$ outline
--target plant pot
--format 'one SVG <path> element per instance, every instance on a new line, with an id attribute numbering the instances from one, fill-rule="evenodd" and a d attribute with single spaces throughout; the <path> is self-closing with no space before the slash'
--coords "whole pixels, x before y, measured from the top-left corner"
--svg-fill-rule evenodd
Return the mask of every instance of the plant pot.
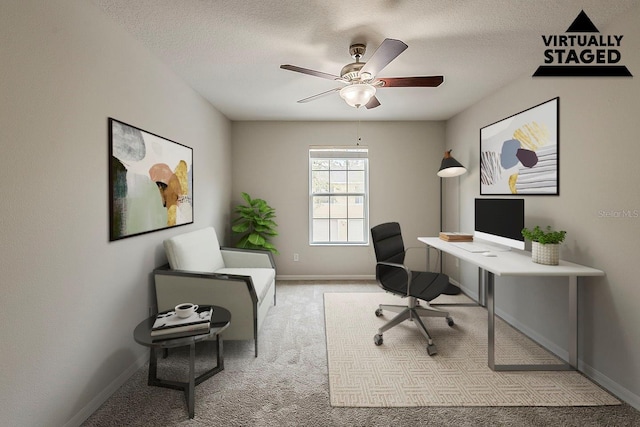
<path id="1" fill-rule="evenodd" d="M 533 262 L 546 265 L 558 265 L 559 263 L 560 244 L 541 244 L 538 242 L 532 242 L 532 258 Z"/>

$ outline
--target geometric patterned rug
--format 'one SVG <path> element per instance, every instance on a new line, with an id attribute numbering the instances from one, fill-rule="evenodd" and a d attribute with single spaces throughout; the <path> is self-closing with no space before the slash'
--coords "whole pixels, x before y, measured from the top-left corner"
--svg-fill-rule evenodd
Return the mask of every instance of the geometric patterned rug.
<path id="1" fill-rule="evenodd" d="M 331 406 L 342 407 L 486 406 L 596 406 L 621 404 L 618 400 L 577 371 L 546 371 L 494 372 L 487 365 L 487 310 L 478 306 L 444 306 L 454 319 L 455 327 L 449 327 L 443 318 L 423 318 L 438 350 L 436 355 L 428 357 L 425 339 L 411 322 L 407 321 L 385 332 L 383 345 L 375 346 L 373 338 L 379 328 L 395 314 L 387 311 L 379 319 L 374 313 L 380 303 L 405 304 L 407 300 L 391 294 L 382 293 L 325 293 L 324 297 L 330 400 Z M 557 358 L 500 319 L 496 317 L 496 363 L 505 364 L 536 363 L 560 363 Z M 431 303 L 472 302 L 461 293 L 455 296 L 442 296 Z"/>

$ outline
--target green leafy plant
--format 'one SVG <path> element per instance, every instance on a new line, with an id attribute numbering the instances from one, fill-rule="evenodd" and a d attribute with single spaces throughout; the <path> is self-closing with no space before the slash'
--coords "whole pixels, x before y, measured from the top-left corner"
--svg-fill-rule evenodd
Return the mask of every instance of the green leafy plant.
<path id="1" fill-rule="evenodd" d="M 552 230 L 550 226 L 547 226 L 545 230 L 541 229 L 539 226 L 535 226 L 533 230 L 527 228 L 523 228 L 522 233 L 523 237 L 534 242 L 537 242 L 541 244 L 556 244 L 560 243 L 565 240 L 566 231 L 561 230 L 557 231 Z"/>
<path id="2" fill-rule="evenodd" d="M 257 198 L 253 200 L 249 194 L 243 192 L 242 197 L 247 203 L 236 206 L 234 212 L 239 216 L 233 220 L 232 232 L 241 234 L 240 239 L 236 245 L 239 248 L 268 250 L 275 254 L 279 253 L 269 240 L 278 234 L 276 231 L 277 223 L 272 220 L 276 217 L 275 209 L 269 206 L 265 200 Z"/>

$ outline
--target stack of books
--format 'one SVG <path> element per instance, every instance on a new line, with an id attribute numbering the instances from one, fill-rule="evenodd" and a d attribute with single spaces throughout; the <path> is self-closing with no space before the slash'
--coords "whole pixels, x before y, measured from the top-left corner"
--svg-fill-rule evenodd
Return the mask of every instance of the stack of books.
<path id="1" fill-rule="evenodd" d="M 457 242 L 469 242 L 473 241 L 473 236 L 472 234 L 457 232 L 440 232 L 439 238 L 446 241 Z"/>
<path id="2" fill-rule="evenodd" d="M 183 318 L 178 317 L 174 310 L 170 310 L 158 313 L 150 334 L 152 337 L 160 339 L 169 339 L 175 336 L 179 336 L 198 335 L 207 333 L 210 329 L 210 325 L 213 309 L 211 305 L 199 306 L 199 308 L 191 317 Z"/>

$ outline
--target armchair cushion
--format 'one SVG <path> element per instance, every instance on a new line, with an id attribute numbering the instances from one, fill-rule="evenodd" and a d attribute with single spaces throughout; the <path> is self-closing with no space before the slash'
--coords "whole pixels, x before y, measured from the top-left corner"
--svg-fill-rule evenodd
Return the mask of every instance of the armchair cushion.
<path id="1" fill-rule="evenodd" d="M 175 270 L 197 271 L 204 272 L 214 272 L 225 267 L 216 233 L 213 227 L 207 227 L 207 228 L 178 235 L 164 241 L 163 243 L 170 267 Z"/>
<path id="2" fill-rule="evenodd" d="M 222 274 L 246 276 L 250 276 L 252 280 L 259 303 L 263 301 L 271 286 L 275 279 L 275 269 L 271 268 L 222 268 L 217 270 L 216 269 L 216 274 Z"/>

